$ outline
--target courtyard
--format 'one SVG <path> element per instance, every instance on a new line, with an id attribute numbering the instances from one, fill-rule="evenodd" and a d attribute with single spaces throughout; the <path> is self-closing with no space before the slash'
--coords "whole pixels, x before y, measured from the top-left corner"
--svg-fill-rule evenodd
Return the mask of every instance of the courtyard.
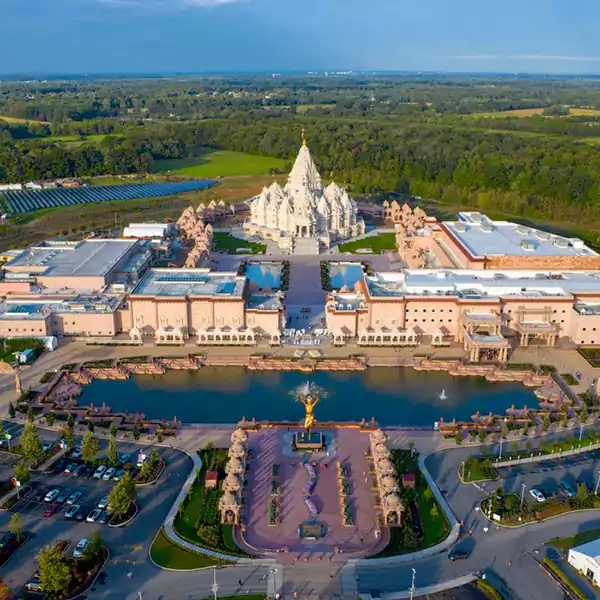
<path id="1" fill-rule="evenodd" d="M 369 474 L 368 463 L 365 453 L 369 440 L 368 435 L 355 428 L 322 429 L 327 444 L 325 450 L 307 455 L 292 450 L 293 427 L 270 427 L 249 433 L 248 442 L 250 455 L 242 514 L 244 524 L 238 544 L 249 552 L 269 555 L 276 553 L 280 562 L 315 561 L 345 561 L 349 558 L 375 554 L 387 545 L 387 527 L 379 531 L 373 477 Z M 348 497 L 351 504 L 351 525 L 344 525 L 337 466 L 338 462 L 342 464 L 348 475 Z M 323 537 L 312 536 L 301 539 L 299 529 L 302 524 L 319 524 L 324 532 Z M 304 500 L 311 477 L 311 466 L 317 481 L 309 495 L 313 507 Z M 270 508 L 274 501 L 278 507 L 276 517 Z"/>

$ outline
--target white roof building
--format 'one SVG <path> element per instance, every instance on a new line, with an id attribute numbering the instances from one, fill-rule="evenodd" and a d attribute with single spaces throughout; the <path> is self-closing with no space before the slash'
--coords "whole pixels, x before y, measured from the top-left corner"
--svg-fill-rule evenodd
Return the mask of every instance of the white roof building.
<path id="1" fill-rule="evenodd" d="M 573 548 L 569 550 L 568 559 L 569 564 L 588 578 L 596 585 L 600 584 L 600 538 Z"/>
<path id="2" fill-rule="evenodd" d="M 173 223 L 130 223 L 123 231 L 123 237 L 128 238 L 147 239 L 145 238 L 158 239 L 164 239 L 173 233 Z"/>

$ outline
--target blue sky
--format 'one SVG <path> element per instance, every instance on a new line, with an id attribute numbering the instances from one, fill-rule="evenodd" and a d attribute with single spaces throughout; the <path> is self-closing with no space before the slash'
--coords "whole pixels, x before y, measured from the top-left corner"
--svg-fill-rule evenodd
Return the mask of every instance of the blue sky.
<path id="1" fill-rule="evenodd" d="M 599 0 L 413 0 L 0 0 L 3 30 L 0 35 L 0 73 L 233 72 L 268 72 L 321 70 L 417 70 L 558 73 L 600 73 Z"/>

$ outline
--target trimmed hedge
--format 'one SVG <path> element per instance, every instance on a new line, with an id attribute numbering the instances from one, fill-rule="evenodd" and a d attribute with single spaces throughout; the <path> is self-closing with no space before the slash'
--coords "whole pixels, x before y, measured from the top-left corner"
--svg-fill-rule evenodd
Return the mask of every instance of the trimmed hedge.
<path id="1" fill-rule="evenodd" d="M 476 583 L 477 588 L 482 592 L 489 598 L 492 600 L 504 600 L 502 596 L 491 584 L 486 581 L 479 579 Z"/>
<path id="2" fill-rule="evenodd" d="M 587 600 L 588 596 L 580 590 L 578 586 L 572 581 L 568 577 L 553 561 L 552 561 L 547 557 L 543 559 L 543 565 L 561 582 L 568 588 L 571 593 L 581 600 Z"/>

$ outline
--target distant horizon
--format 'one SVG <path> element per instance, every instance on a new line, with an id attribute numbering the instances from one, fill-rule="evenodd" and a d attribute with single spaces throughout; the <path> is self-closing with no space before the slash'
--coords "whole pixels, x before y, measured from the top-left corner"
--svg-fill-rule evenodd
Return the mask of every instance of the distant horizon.
<path id="1" fill-rule="evenodd" d="M 428 70 L 411 70 L 407 69 L 389 70 L 382 69 L 352 70 L 337 69 L 325 70 L 291 70 L 225 71 L 138 71 L 52 72 L 16 72 L 0 73 L 0 82 L 13 81 L 25 82 L 30 81 L 84 79 L 134 79 L 138 78 L 151 79 L 182 77 L 263 77 L 272 78 L 288 76 L 310 77 L 391 76 L 455 77 L 514 78 L 550 78 L 589 79 L 600 78 L 600 69 L 597 73 L 545 72 L 460 71 Z"/>

